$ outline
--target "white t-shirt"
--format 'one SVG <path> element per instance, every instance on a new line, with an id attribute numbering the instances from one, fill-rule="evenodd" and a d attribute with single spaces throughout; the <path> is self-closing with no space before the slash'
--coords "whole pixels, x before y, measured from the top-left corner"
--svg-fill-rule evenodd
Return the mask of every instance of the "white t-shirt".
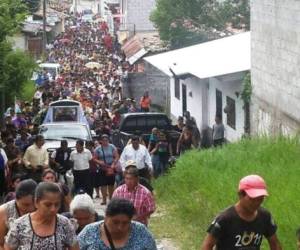
<path id="1" fill-rule="evenodd" d="M 150 155 L 146 147 L 145 146 L 140 144 L 138 149 L 136 151 L 131 144 L 129 145 L 128 145 L 124 148 L 120 158 L 120 161 L 123 171 L 125 170 L 126 164 L 127 161 L 131 160 L 135 161 L 136 164 L 138 169 L 142 169 L 146 167 L 146 164 L 150 169 L 154 168 L 152 167 L 152 163 Z"/>
<path id="2" fill-rule="evenodd" d="M 84 149 L 81 153 L 77 152 L 76 148 L 75 150 L 71 152 L 70 159 L 70 160 L 74 162 L 74 170 L 85 170 L 89 169 L 89 162 L 92 158 L 92 154 L 91 153 L 88 149 Z"/>

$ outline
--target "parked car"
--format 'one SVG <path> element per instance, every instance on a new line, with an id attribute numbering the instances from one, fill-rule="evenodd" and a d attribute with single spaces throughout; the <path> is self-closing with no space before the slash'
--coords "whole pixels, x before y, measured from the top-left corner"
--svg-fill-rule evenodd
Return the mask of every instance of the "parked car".
<path id="1" fill-rule="evenodd" d="M 180 135 L 180 133 L 174 130 L 170 120 L 166 114 L 162 113 L 152 113 L 131 113 L 123 114 L 121 120 L 120 125 L 118 129 L 113 131 L 112 136 L 112 140 L 115 145 L 121 150 L 125 147 L 127 143 L 131 136 L 135 134 L 142 136 L 147 145 L 151 134 L 153 128 L 155 127 L 164 132 L 168 134 L 170 140 L 173 146 L 173 150 L 175 150 L 177 141 Z"/>
<path id="2" fill-rule="evenodd" d="M 62 140 L 68 140 L 68 147 L 74 149 L 76 145 L 76 141 L 80 139 L 84 141 L 92 141 L 92 134 L 89 128 L 90 127 L 83 123 L 47 123 L 40 126 L 39 133 L 44 136 L 45 142 L 45 146 L 48 152 L 50 153 L 54 151 L 59 148 Z"/>

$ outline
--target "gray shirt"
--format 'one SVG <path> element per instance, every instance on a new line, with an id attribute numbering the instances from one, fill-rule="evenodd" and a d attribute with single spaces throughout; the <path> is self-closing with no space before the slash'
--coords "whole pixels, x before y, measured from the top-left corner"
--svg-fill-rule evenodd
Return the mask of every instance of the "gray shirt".
<path id="1" fill-rule="evenodd" d="M 224 139 L 224 134 L 225 128 L 223 124 L 222 123 L 220 124 L 214 124 L 213 127 L 213 140 Z"/>

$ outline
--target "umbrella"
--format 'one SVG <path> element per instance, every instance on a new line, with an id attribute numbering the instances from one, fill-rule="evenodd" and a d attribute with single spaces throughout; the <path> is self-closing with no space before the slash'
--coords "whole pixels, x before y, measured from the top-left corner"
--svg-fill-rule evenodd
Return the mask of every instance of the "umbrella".
<path id="1" fill-rule="evenodd" d="M 69 39 L 65 38 L 61 39 L 60 38 L 59 42 L 64 43 L 70 43 L 71 41 Z"/>
<path id="2" fill-rule="evenodd" d="M 97 68 L 98 69 L 102 67 L 103 66 L 99 63 L 95 62 L 90 62 L 86 64 L 85 63 L 85 67 L 93 69 L 93 68 Z"/>
<path id="3" fill-rule="evenodd" d="M 81 54 L 82 55 L 77 55 L 77 58 L 79 58 L 83 60 L 85 60 L 89 58 L 85 55 Z"/>

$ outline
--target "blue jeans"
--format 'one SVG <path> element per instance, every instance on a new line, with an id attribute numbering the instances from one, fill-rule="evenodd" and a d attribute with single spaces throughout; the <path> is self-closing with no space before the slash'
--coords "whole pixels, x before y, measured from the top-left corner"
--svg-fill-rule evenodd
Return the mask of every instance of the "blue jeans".
<path id="1" fill-rule="evenodd" d="M 152 164 L 153 166 L 154 176 L 156 179 L 159 175 L 160 170 L 159 172 L 160 167 L 159 156 L 157 155 L 152 155 L 151 157 Z"/>
<path id="2" fill-rule="evenodd" d="M 154 172 L 154 177 L 156 178 L 162 174 L 166 171 L 166 169 L 168 162 L 168 157 L 161 156 L 157 155 L 152 155 L 152 158 L 151 156 Z"/>

